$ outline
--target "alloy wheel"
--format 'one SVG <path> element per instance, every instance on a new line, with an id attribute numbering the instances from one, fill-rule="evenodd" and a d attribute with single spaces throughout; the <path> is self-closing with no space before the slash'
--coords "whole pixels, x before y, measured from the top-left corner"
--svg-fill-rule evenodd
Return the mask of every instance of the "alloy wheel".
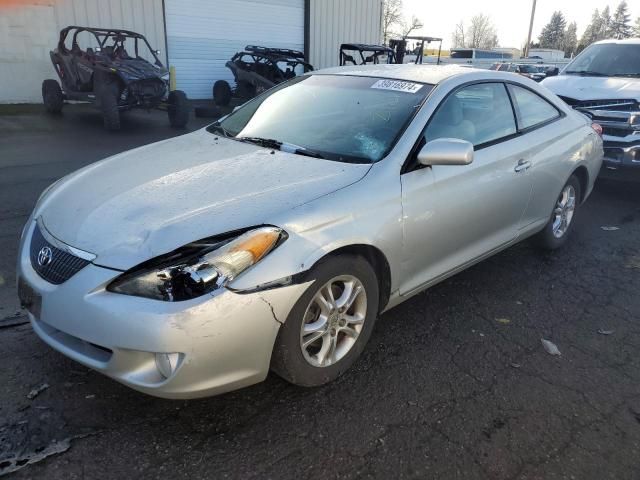
<path id="1" fill-rule="evenodd" d="M 553 235 L 557 238 L 561 238 L 567 231 L 570 225 L 574 215 L 576 204 L 576 189 L 570 184 L 565 186 L 559 197 L 554 211 L 554 215 L 552 227 Z"/>
<path id="2" fill-rule="evenodd" d="M 343 275 L 331 279 L 318 290 L 307 307 L 300 333 L 300 344 L 304 358 L 310 364 L 316 367 L 325 367 L 336 364 L 351 350 L 362 330 L 367 312 L 367 300 L 365 288 L 360 280 L 351 275 Z"/>

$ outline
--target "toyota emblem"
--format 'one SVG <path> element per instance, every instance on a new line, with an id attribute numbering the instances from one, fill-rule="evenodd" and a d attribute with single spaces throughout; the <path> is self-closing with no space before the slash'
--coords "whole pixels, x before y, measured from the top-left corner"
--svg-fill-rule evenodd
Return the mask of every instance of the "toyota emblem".
<path id="1" fill-rule="evenodd" d="M 44 267 L 50 264 L 53 258 L 53 253 L 50 247 L 46 246 L 42 248 L 39 250 L 37 260 L 39 266 Z"/>

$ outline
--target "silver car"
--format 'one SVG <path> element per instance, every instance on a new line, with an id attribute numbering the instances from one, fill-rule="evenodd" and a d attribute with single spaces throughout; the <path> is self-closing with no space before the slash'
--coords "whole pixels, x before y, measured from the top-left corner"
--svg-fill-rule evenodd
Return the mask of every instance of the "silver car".
<path id="1" fill-rule="evenodd" d="M 296 385 L 315 386 L 334 380 L 353 364 L 364 348 L 380 313 L 477 262 L 532 235 L 542 247 L 557 248 L 568 239 L 576 213 L 590 193 L 601 164 L 602 142 L 590 121 L 531 80 L 513 74 L 463 68 L 413 65 L 373 65 L 325 70 L 302 76 L 269 90 L 205 129 L 119 154 L 75 172 L 45 190 L 23 231 L 18 262 L 18 290 L 36 333 L 54 349 L 139 391 L 167 398 L 192 398 L 222 393 L 264 380 L 270 369 Z"/>

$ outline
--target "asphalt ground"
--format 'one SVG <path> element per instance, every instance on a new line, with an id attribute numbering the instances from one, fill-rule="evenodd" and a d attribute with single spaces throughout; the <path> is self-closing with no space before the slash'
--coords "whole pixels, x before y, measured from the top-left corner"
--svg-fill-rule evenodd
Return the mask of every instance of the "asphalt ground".
<path id="1" fill-rule="evenodd" d="M 8 108 L 0 112 L 0 475 L 15 469 L 14 478 L 78 479 L 83 478 L 291 478 L 640 479 L 640 185 L 601 181 L 578 215 L 572 237 L 562 250 L 543 254 L 528 243 L 520 244 L 428 290 L 382 316 L 361 359 L 339 380 L 322 388 L 306 389 L 290 385 L 272 374 L 261 384 L 222 396 L 192 401 L 159 400 L 131 390 L 60 355 L 40 341 L 24 321 L 14 284 L 18 235 L 42 189 L 61 176 L 111 154 L 177 134 L 161 112 L 136 112 L 124 118 L 122 133 L 105 133 L 99 115 L 84 105 L 67 106 L 62 117 L 46 117 L 39 106 Z M 562 355 L 549 355 L 540 339 L 553 341 Z M 205 125 L 207 120 L 191 118 L 190 129 Z"/>

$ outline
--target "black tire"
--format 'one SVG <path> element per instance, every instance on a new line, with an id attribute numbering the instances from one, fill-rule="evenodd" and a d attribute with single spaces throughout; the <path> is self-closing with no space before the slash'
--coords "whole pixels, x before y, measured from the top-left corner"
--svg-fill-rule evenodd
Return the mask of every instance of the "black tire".
<path id="1" fill-rule="evenodd" d="M 550 216 L 549 222 L 545 225 L 544 229 L 534 236 L 534 242 L 541 248 L 549 250 L 554 250 L 563 246 L 566 242 L 572 231 L 575 224 L 575 218 L 578 213 L 582 194 L 580 180 L 573 174 L 567 182 L 560 193 L 558 199 L 554 204 L 554 208 Z M 564 193 L 567 188 L 572 188 L 575 196 L 575 206 L 571 217 L 567 227 L 563 230 L 560 236 L 554 233 L 554 222 L 556 219 L 556 210 L 560 201 L 563 197 Z"/>
<path id="2" fill-rule="evenodd" d="M 42 84 L 42 96 L 45 109 L 48 113 L 57 114 L 61 112 L 64 104 L 64 97 L 59 83 L 53 79 L 45 79 Z"/>
<path id="3" fill-rule="evenodd" d="M 318 263 L 310 273 L 315 280 L 297 301 L 279 332 L 276 340 L 271 362 L 271 369 L 288 382 L 301 386 L 309 387 L 323 385 L 336 379 L 352 366 L 363 350 L 371 335 L 378 314 L 379 300 L 379 289 L 377 277 L 370 263 L 360 256 L 342 255 L 327 258 Z M 344 356 L 331 365 L 321 367 L 312 365 L 303 354 L 301 343 L 301 331 L 307 309 L 317 292 L 331 280 L 342 275 L 349 275 L 359 279 L 366 293 L 366 312 L 361 330 L 354 343 Z"/>
<path id="4" fill-rule="evenodd" d="M 170 125 L 175 128 L 184 128 L 188 121 L 190 108 L 186 94 L 180 90 L 174 90 L 169 93 L 168 100 L 168 107 L 167 109 Z"/>
<path id="5" fill-rule="evenodd" d="M 201 118 L 219 118 L 222 114 L 220 109 L 216 106 L 206 106 L 202 105 L 200 106 L 196 106 L 194 109 L 195 116 Z"/>
<path id="6" fill-rule="evenodd" d="M 212 94 L 215 104 L 219 106 L 229 106 L 232 96 L 232 91 L 229 83 L 223 80 L 219 80 L 214 83 Z"/>
<path id="7" fill-rule="evenodd" d="M 115 131 L 119 130 L 121 126 L 120 117 L 120 112 L 118 106 L 118 101 L 120 90 L 117 81 L 108 76 L 104 76 L 99 82 L 96 87 L 96 93 L 100 104 L 100 108 L 102 113 L 104 126 L 108 131 Z"/>

